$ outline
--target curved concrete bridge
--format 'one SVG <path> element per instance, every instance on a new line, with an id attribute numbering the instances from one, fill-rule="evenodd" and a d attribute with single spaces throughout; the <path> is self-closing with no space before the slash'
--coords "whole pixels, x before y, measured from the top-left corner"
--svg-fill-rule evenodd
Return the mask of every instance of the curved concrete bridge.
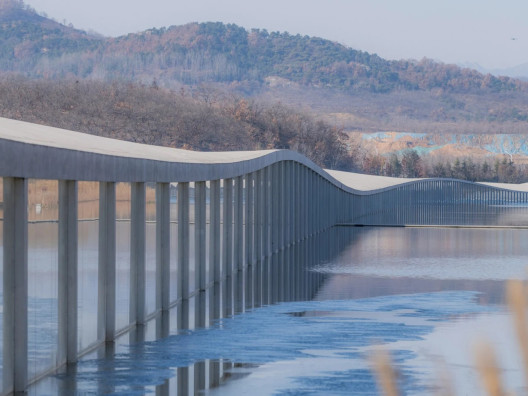
<path id="1" fill-rule="evenodd" d="M 126 142 L 7 119 L 0 119 L 0 175 L 3 179 L 3 392 L 23 391 L 40 376 L 47 374 L 68 363 L 74 363 L 86 351 L 78 347 L 78 185 L 82 180 L 99 182 L 99 210 L 97 338 L 91 347 L 113 341 L 121 329 L 116 329 L 116 239 L 116 183 L 125 182 L 131 184 L 130 286 L 129 327 L 143 324 L 156 313 L 195 298 L 194 315 L 182 309 L 181 326 L 185 328 L 192 317 L 196 326 L 203 326 L 210 320 L 234 314 L 236 293 L 245 293 L 255 306 L 277 301 L 280 292 L 277 283 L 294 282 L 282 262 L 281 252 L 334 225 L 476 225 L 497 224 L 505 208 L 523 207 L 528 201 L 528 186 L 479 184 L 449 179 L 395 179 L 324 170 L 300 154 L 285 150 L 209 153 L 188 151 Z M 54 363 L 38 374 L 28 375 L 28 179 L 58 180 L 58 332 L 57 355 Z M 147 312 L 145 299 L 146 185 L 155 182 L 156 218 L 156 297 L 155 312 Z M 171 239 L 177 239 L 178 285 L 171 285 L 169 272 Z M 171 234 L 170 213 L 171 195 L 177 200 L 177 232 Z M 239 287 L 232 279 L 239 270 L 250 275 L 251 281 Z M 207 309 L 204 291 L 217 287 Z M 194 254 L 191 258 L 191 231 L 194 238 Z M 170 290 L 175 287 L 178 297 L 171 299 Z"/>

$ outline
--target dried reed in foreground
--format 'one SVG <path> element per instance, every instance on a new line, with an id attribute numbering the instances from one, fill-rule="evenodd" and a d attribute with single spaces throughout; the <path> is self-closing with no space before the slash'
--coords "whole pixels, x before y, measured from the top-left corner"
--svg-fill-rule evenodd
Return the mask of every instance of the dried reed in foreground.
<path id="1" fill-rule="evenodd" d="M 510 280 L 507 285 L 507 298 L 508 306 L 512 316 L 524 365 L 524 376 L 526 388 L 528 390 L 528 325 L 527 321 L 528 299 L 528 288 L 521 280 Z M 480 343 L 475 350 L 476 367 L 480 374 L 482 382 L 483 388 L 489 396 L 514 396 L 513 392 L 505 392 L 502 386 L 500 376 L 500 370 L 497 364 L 495 354 L 492 346 L 488 343 Z M 379 350 L 373 356 L 373 365 L 380 388 L 385 396 L 398 396 L 395 371 L 390 359 L 390 355 L 387 351 Z M 454 392 L 449 384 L 441 385 L 440 394 L 445 395 L 453 395 Z"/>
<path id="2" fill-rule="evenodd" d="M 399 394 L 397 387 L 396 378 L 396 374 L 393 366 L 391 360 L 389 353 L 386 351 L 381 349 L 377 349 L 372 357 L 372 362 L 374 366 L 376 375 L 377 377 L 378 383 L 383 391 L 384 395 L 389 396 L 398 396 Z"/>
<path id="3" fill-rule="evenodd" d="M 500 371 L 496 362 L 495 352 L 490 344 L 485 341 L 477 346 L 475 351 L 476 367 L 480 374 L 483 386 L 489 396 L 505 396 L 501 383 L 500 376 Z"/>

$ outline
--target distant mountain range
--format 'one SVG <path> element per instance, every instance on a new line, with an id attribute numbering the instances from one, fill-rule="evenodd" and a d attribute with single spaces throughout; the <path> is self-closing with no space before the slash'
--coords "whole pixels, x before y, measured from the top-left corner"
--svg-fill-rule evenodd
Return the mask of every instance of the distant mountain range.
<path id="1" fill-rule="evenodd" d="M 373 131 L 377 130 L 464 133 L 525 133 L 528 129 L 528 82 L 508 77 L 498 77 L 469 68 L 435 62 L 429 59 L 392 61 L 321 38 L 255 29 L 249 31 L 233 24 L 213 23 L 197 23 L 150 30 L 114 38 L 103 37 L 60 24 L 37 13 L 19 0 L 0 0 L 0 73 L 15 73 L 31 78 L 133 81 L 178 90 L 226 91 L 267 101 L 279 101 L 310 110 L 350 131 Z"/>
<path id="2" fill-rule="evenodd" d="M 150 82 L 154 80 L 170 86 L 175 83 L 196 84 L 207 82 L 249 82 L 261 84 L 269 77 L 277 77 L 306 86 L 334 88 L 346 91 L 391 92 L 397 90 L 428 90 L 439 88 L 459 93 L 520 90 L 528 86 L 510 78 L 499 78 L 472 70 L 425 60 L 419 62 L 407 61 L 389 61 L 368 53 L 352 49 L 331 41 L 319 38 L 258 30 L 248 31 L 234 24 L 204 23 L 149 30 L 116 38 L 104 38 L 65 26 L 39 15 L 18 0 L 1 0 L 4 4 L 0 13 L 0 70 L 18 72 L 33 77 L 62 78 L 66 77 L 112 79 L 132 79 Z"/>

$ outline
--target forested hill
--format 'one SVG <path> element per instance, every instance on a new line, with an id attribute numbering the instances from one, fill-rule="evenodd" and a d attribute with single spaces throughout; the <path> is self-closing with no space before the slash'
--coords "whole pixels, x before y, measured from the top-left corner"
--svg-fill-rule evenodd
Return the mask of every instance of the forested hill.
<path id="1" fill-rule="evenodd" d="M 480 74 L 476 71 L 426 60 L 418 61 L 387 61 L 378 56 L 349 48 L 337 43 L 319 38 L 254 29 L 250 31 L 232 24 L 212 23 L 198 23 L 151 30 L 115 38 L 104 38 L 65 26 L 38 14 L 19 0 L 0 0 L 0 71 L 18 72 L 31 77 L 64 78 L 131 79 L 150 83 L 154 80 L 167 86 L 208 82 L 234 83 L 243 82 L 245 86 L 257 88 L 269 78 L 278 78 L 305 86 L 332 88 L 347 92 L 382 92 L 428 90 L 439 88 L 451 93 L 469 93 L 522 91 L 527 90 L 528 84 L 513 79 Z"/>

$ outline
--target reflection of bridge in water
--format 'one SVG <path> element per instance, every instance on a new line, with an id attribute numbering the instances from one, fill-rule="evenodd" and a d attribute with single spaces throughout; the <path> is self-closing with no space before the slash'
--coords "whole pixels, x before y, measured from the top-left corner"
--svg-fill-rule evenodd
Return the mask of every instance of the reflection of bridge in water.
<path id="1" fill-rule="evenodd" d="M 375 177 L 323 170 L 301 155 L 288 151 L 202 153 L 123 142 L 4 119 L 0 119 L 0 175 L 3 179 L 3 311 L 2 388 L 4 392 L 26 390 L 29 384 L 102 345 L 111 353 L 116 337 L 128 333 L 132 339 L 141 340 L 142 328 L 155 318 L 161 337 L 169 331 L 168 311 L 177 307 L 176 327 L 182 329 L 207 326 L 216 319 L 269 303 L 311 297 L 321 282 L 321 275 L 304 270 L 331 257 L 336 240 L 322 232 L 336 225 L 482 225 L 527 226 L 528 187 L 521 185 L 509 186 L 472 183 L 448 179 L 409 180 Z M 32 271 L 28 254 L 28 184 L 35 179 L 58 181 L 56 231 L 56 289 L 47 297 L 53 306 L 46 331 L 28 319 L 28 310 L 34 310 L 35 299 L 28 287 L 28 277 L 37 282 L 45 272 Z M 87 181 L 98 182 L 97 240 L 92 261 L 81 259 L 82 242 L 79 233 L 79 185 Z M 128 183 L 130 194 L 130 230 L 126 276 L 129 281 L 124 295 L 119 287 L 117 241 L 116 183 Z M 93 308 L 80 298 L 81 275 L 92 268 L 97 280 L 95 287 L 87 293 L 97 294 Z M 155 185 L 155 210 L 150 223 L 147 213 L 147 190 Z M 94 311 L 93 321 L 94 331 L 86 336 L 84 316 L 90 310 Z M 216 381 L 220 372 L 213 361 L 208 369 L 210 381 Z M 49 337 L 45 347 L 31 339 L 30 334 L 38 339 L 41 331 Z M 125 322 L 117 320 L 123 308 L 123 300 L 126 304 Z M 153 240 L 153 262 L 149 261 L 149 238 Z M 151 268 L 154 284 L 146 282 Z M 322 245 L 314 242 L 327 237 Z M 154 304 L 147 304 L 150 294 Z"/>

